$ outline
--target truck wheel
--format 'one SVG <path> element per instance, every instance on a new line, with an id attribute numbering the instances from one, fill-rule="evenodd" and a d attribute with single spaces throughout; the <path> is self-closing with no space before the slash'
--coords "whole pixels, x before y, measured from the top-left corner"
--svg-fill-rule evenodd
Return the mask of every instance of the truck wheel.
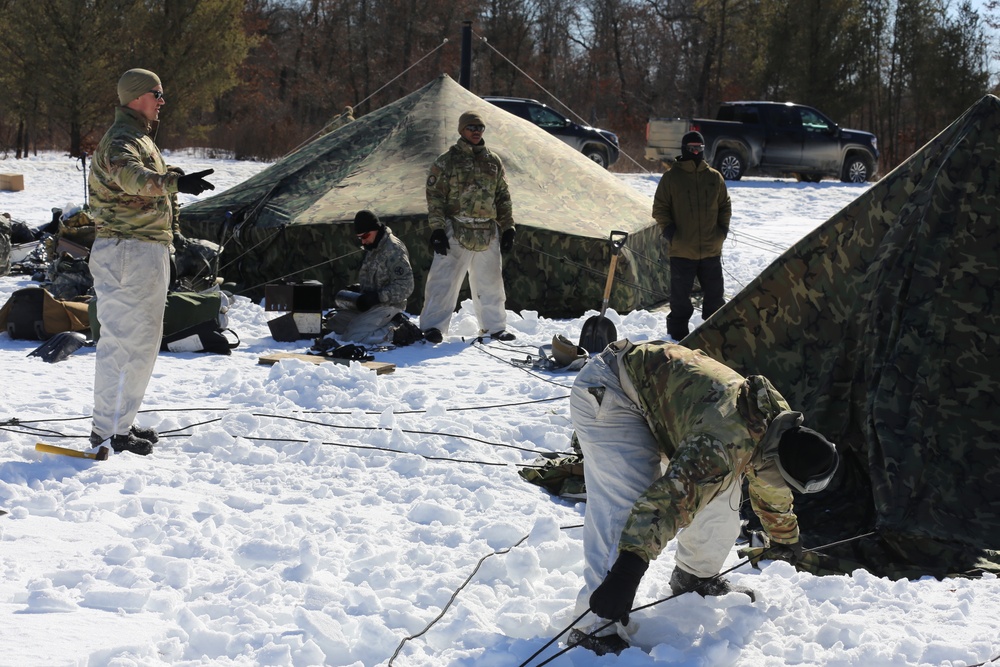
<path id="1" fill-rule="evenodd" d="M 738 153 L 732 150 L 722 150 L 716 158 L 715 168 L 722 174 L 725 180 L 739 181 L 742 176 L 746 166 L 743 157 Z"/>
<path id="2" fill-rule="evenodd" d="M 600 148 L 588 147 L 583 150 L 584 155 L 599 165 L 604 168 L 608 168 L 608 159 L 605 153 Z"/>
<path id="3" fill-rule="evenodd" d="M 873 169 L 868 160 L 861 156 L 853 155 L 855 156 L 849 156 L 844 165 L 841 177 L 842 182 L 855 183 L 864 183 L 871 177 Z"/>

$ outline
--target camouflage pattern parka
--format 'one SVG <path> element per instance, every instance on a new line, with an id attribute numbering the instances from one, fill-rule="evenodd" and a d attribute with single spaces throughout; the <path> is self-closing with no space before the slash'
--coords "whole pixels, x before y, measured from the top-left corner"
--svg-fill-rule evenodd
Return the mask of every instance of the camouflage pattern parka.
<path id="1" fill-rule="evenodd" d="M 91 205 L 94 211 L 97 237 L 137 239 L 171 245 L 175 223 L 175 196 L 181 171 L 169 171 L 158 148 L 149 134 L 150 123 L 134 110 L 121 106 L 116 108 L 115 121 L 102 138 L 92 158 L 91 171 L 88 181 Z"/>
<path id="2" fill-rule="evenodd" d="M 359 283 L 362 292 L 378 292 L 380 304 L 389 305 L 404 310 L 408 299 L 414 288 L 414 280 L 407 249 L 404 243 L 393 235 L 390 228 L 384 226 L 379 238 L 374 242 L 374 248 L 365 251 L 359 274 Z"/>
<path id="3" fill-rule="evenodd" d="M 649 560 L 655 559 L 677 532 L 691 523 L 694 516 L 720 493 L 731 494 L 733 504 L 740 503 L 741 476 L 747 476 L 751 505 L 774 543 L 790 543 L 798 541 L 798 523 L 792 507 L 793 496 L 774 462 L 781 433 L 802 422 L 802 414 L 790 411 L 787 402 L 763 376 L 744 377 L 701 352 L 674 344 L 656 341 L 637 345 L 622 357 L 623 371 L 631 382 L 638 402 L 663 455 L 670 460 L 665 474 L 653 483 L 635 503 L 621 537 L 619 550 L 636 552 Z"/>
<path id="4" fill-rule="evenodd" d="M 661 232 L 670 227 L 674 229 L 668 256 L 698 260 L 721 255 L 724 241 L 729 231 L 732 209 L 725 181 L 721 174 L 703 161 L 679 160 L 661 178 L 654 196 L 652 214 Z"/>
<path id="5" fill-rule="evenodd" d="M 446 221 L 457 216 L 495 220 L 501 232 L 514 227 L 512 202 L 503 164 L 500 158 L 486 147 L 485 141 L 475 146 L 461 138 L 448 151 L 437 158 L 429 170 L 426 188 L 426 195 L 428 206 L 428 219 L 431 229 L 444 229 Z"/>

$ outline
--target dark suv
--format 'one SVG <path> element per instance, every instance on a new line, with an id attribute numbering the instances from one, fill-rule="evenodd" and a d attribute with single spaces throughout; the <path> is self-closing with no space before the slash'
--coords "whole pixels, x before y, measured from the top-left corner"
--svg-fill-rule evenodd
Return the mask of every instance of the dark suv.
<path id="1" fill-rule="evenodd" d="M 484 96 L 483 99 L 519 117 L 531 122 L 560 139 L 601 166 L 607 168 L 618 160 L 620 151 L 617 135 L 607 130 L 579 125 L 544 104 L 532 99 L 507 97 Z"/>

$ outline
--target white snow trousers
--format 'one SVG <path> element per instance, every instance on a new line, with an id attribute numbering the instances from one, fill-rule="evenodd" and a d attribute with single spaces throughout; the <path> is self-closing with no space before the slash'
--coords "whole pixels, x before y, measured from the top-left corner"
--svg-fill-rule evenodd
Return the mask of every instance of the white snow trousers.
<path id="1" fill-rule="evenodd" d="M 338 310 L 331 319 L 330 327 L 341 342 L 350 342 L 365 345 L 374 345 L 386 342 L 392 335 L 390 324 L 394 317 L 403 311 L 399 308 L 387 305 L 380 305 L 363 312 L 351 310 Z"/>
<path id="2" fill-rule="evenodd" d="M 635 502 L 662 473 L 660 449 L 639 407 L 629 396 L 636 394 L 623 370 L 620 377 L 616 350 L 610 347 L 587 363 L 577 376 L 571 394 L 571 419 L 583 453 L 587 500 L 583 533 L 584 549 L 584 585 L 577 598 L 577 616 L 588 609 L 590 596 L 603 581 L 618 555 L 619 539 Z M 677 537 L 676 566 L 699 577 L 710 577 L 718 574 L 738 536 L 740 527 L 739 516 L 740 488 L 735 484 L 710 502 Z M 582 627 L 594 623 L 596 616 L 590 614 L 578 625 Z"/>
<path id="3" fill-rule="evenodd" d="M 161 344 L 165 303 L 169 279 L 169 247 L 163 244 L 131 239 L 112 239 L 99 237 L 94 242 L 89 261 L 97 299 L 97 314 L 100 325 L 100 335 L 97 345 L 94 390 L 93 431 L 103 438 L 127 434 L 141 405 Z"/>
<path id="4" fill-rule="evenodd" d="M 446 336 L 464 278 L 468 274 L 474 309 L 481 333 L 495 333 L 506 329 L 506 298 L 502 274 L 502 262 L 497 233 L 484 251 L 471 251 L 462 246 L 454 237 L 450 223 L 446 227 L 450 245 L 447 255 L 434 254 L 431 267 L 426 278 L 424 302 L 420 317 L 420 330 L 437 329 Z"/>

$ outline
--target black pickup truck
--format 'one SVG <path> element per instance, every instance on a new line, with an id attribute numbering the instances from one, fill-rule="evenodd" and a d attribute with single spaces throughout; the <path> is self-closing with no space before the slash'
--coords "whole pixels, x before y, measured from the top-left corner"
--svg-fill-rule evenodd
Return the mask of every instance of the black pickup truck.
<path id="1" fill-rule="evenodd" d="M 877 139 L 872 133 L 841 128 L 821 112 L 811 107 L 790 103 L 754 101 L 723 102 L 715 119 L 654 118 L 648 121 L 646 159 L 670 165 L 680 154 L 681 137 L 694 129 L 703 135 L 706 144 L 705 155 L 710 164 L 721 172 L 727 180 L 739 180 L 746 171 L 754 169 L 762 173 L 793 174 L 802 181 L 817 182 L 826 175 L 843 181 L 861 183 L 874 178 L 878 158 Z"/>

